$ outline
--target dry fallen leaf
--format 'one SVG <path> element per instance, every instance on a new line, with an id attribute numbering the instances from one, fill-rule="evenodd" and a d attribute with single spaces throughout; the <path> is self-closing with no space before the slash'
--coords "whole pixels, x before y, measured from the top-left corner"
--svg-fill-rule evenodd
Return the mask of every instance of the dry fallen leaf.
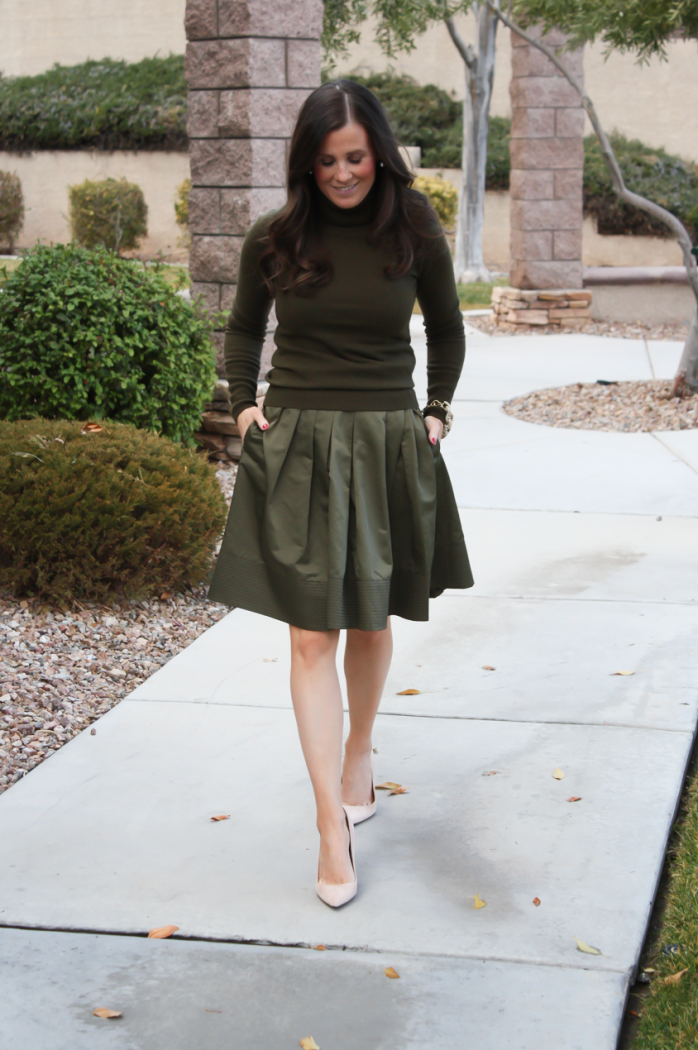
<path id="1" fill-rule="evenodd" d="M 493 671 L 497 669 L 493 665 L 489 665 L 483 665 L 483 669 L 490 671 Z"/>
<path id="2" fill-rule="evenodd" d="M 474 908 L 477 910 L 486 907 L 487 901 L 482 900 L 476 892 L 474 900 Z"/>
<path id="3" fill-rule="evenodd" d="M 396 695 L 415 695 L 420 694 L 421 691 L 417 689 L 407 689 L 397 693 Z"/>
<path id="4" fill-rule="evenodd" d="M 326 946 L 322 944 L 317 944 L 319 945 L 314 946 L 314 950 L 322 951 L 326 951 Z"/>
<path id="5" fill-rule="evenodd" d="M 397 972 L 393 967 L 389 967 L 384 970 L 386 977 L 393 979 L 399 979 L 400 975 Z"/>
<path id="6" fill-rule="evenodd" d="M 533 904 L 537 907 L 540 906 L 541 902 L 539 898 L 537 897 L 536 896 L 533 900 Z"/>
<path id="7" fill-rule="evenodd" d="M 170 591 L 166 590 L 165 589 L 160 596 L 160 600 L 164 600 L 163 601 L 171 599 L 172 596 Z"/>
<path id="8" fill-rule="evenodd" d="M 375 785 L 375 790 L 387 790 L 391 792 L 400 789 L 401 785 L 397 783 L 391 782 L 386 782 L 381 784 Z"/>
<path id="9" fill-rule="evenodd" d="M 122 1016 L 122 1012 L 109 1009 L 109 1008 L 102 1007 L 94 1010 L 92 1015 L 105 1019 L 114 1019 Z"/>
<path id="10" fill-rule="evenodd" d="M 558 768 L 553 772 L 552 777 L 557 780 L 561 780 L 565 778 L 565 773 L 560 769 Z"/>
<path id="11" fill-rule="evenodd" d="M 394 795 L 398 795 L 407 792 L 407 788 L 400 786 L 388 792 L 389 796 Z"/>
<path id="12" fill-rule="evenodd" d="M 610 676 L 631 676 L 635 674 L 635 672 L 631 670 L 630 671 L 624 670 L 614 672 L 610 673 Z"/>
<path id="13" fill-rule="evenodd" d="M 582 797 L 574 796 L 570 796 L 567 801 L 570 803 L 576 802 L 582 800 Z"/>
<path id="14" fill-rule="evenodd" d="M 93 433 L 98 433 L 104 430 L 104 427 L 103 427 L 97 423 L 91 422 L 86 422 L 81 428 L 81 434 L 85 435 Z"/>
<path id="15" fill-rule="evenodd" d="M 628 1014 L 634 1017 L 639 1018 L 642 1016 L 640 1013 L 634 1010 L 627 1010 Z"/>
<path id="16" fill-rule="evenodd" d="M 594 947 L 590 946 L 575 936 L 575 940 L 577 945 L 578 950 L 585 953 L 595 955 L 602 955 L 602 952 L 598 949 Z"/>
<path id="17" fill-rule="evenodd" d="M 688 966 L 680 971 L 664 978 L 657 982 L 659 984 L 674 984 L 678 983 L 681 979 L 688 971 Z"/>
<path id="18" fill-rule="evenodd" d="M 165 939 L 171 937 L 173 933 L 179 930 L 179 926 L 173 925 L 167 925 L 165 926 L 151 929 L 148 934 L 148 938 L 159 939 Z"/>
<path id="19" fill-rule="evenodd" d="M 301 1039 L 300 1044 L 302 1050 L 320 1050 L 313 1037 L 309 1036 Z"/>
<path id="20" fill-rule="evenodd" d="M 263 658 L 263 662 L 277 662 L 278 658 Z"/>
<path id="21" fill-rule="evenodd" d="M 643 968 L 643 973 L 647 974 L 651 974 L 655 973 L 655 969 L 653 968 L 645 968 L 644 970 Z"/>
<path id="22" fill-rule="evenodd" d="M 210 818 L 211 822 L 216 822 L 225 820 L 230 819 L 230 815 L 215 815 Z"/>
<path id="23" fill-rule="evenodd" d="M 496 775 L 500 772 L 496 770 L 492 770 L 482 773 L 483 778 L 484 777 L 488 777 L 494 775 Z"/>

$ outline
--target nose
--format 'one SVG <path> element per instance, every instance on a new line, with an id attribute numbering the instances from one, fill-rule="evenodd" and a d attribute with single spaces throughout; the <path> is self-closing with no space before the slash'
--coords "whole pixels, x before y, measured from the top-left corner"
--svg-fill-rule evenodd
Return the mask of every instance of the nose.
<path id="1" fill-rule="evenodd" d="M 341 182 L 348 182 L 351 178 L 351 172 L 349 171 L 349 167 L 345 164 L 340 164 L 337 171 L 336 176 L 337 180 Z"/>

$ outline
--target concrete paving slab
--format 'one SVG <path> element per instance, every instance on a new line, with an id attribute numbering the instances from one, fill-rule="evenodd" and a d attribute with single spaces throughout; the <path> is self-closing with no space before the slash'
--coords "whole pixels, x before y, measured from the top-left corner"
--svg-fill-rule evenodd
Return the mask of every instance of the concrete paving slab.
<path id="1" fill-rule="evenodd" d="M 692 429 L 690 430 L 653 432 L 653 435 L 659 443 L 668 449 L 675 459 L 680 460 L 698 474 L 698 430 Z"/>
<path id="2" fill-rule="evenodd" d="M 95 1050 L 96 1046 L 117 1050 L 230 1050 L 230 1046 L 275 1050 L 295 1050 L 303 1036 L 312 1035 L 321 1050 L 434 1050 L 580 1050 L 612 1046 L 624 1005 L 625 979 L 620 974 L 553 967 L 542 969 L 520 964 L 441 957 L 279 948 L 15 930 L 1 930 L 0 935 L 0 969 L 3 991 L 0 1001 L 0 1027 L 9 1045 L 29 1050 Z M 94 1007 L 105 1004 L 124 1013 L 120 1020 L 108 1022 L 92 1017 Z M 385 978 L 384 970 L 390 964 L 401 974 L 399 980 Z"/>
<path id="3" fill-rule="evenodd" d="M 698 651 L 694 643 L 698 630 L 698 606 L 639 603 L 521 600 L 480 596 L 464 597 L 453 593 L 433 602 L 429 624 L 394 620 L 395 653 L 381 706 L 382 712 L 434 717 L 631 726 L 692 732 L 698 713 Z M 267 629 L 262 617 L 237 609 L 130 695 L 131 699 L 280 708 L 290 708 L 290 651 L 286 626 L 278 623 Z M 398 695 L 407 688 L 420 689 L 419 695 Z M 631 670 L 633 675 L 615 676 L 616 670 Z M 274 651 L 273 664 L 260 653 Z M 484 669 L 484 664 L 496 667 L 495 673 Z"/>
<path id="4" fill-rule="evenodd" d="M 666 379 L 673 378 L 677 371 L 684 344 L 677 341 L 670 341 L 648 340 L 647 345 L 652 365 L 654 377 L 660 379 Z"/>
<path id="5" fill-rule="evenodd" d="M 698 516 L 698 477 L 693 469 L 672 454 L 649 433 L 611 433 L 548 427 L 523 422 L 506 415 L 495 403 L 460 403 L 456 422 L 444 445 L 444 453 L 459 506 L 561 511 Z"/>
<path id="6" fill-rule="evenodd" d="M 377 777 L 404 783 L 409 793 L 381 799 L 377 817 L 356 829 L 360 895 L 351 907 L 335 912 L 319 902 L 314 891 L 317 842 L 312 801 L 291 711 L 209 705 L 140 702 L 123 703 L 98 721 L 96 737 L 84 732 L 0 798 L 0 839 L 6 845 L 7 862 L 0 871 L 0 925 L 135 934 L 166 923 L 179 925 L 182 936 L 305 946 L 321 944 L 365 950 L 494 959 L 630 974 L 637 961 L 692 740 L 690 733 L 637 729 L 449 720 L 379 715 L 376 729 Z M 602 956 L 588 957 L 576 950 L 575 935 L 602 950 Z M 212 824 L 211 815 L 230 812 L 232 819 Z M 475 893 L 487 902 L 486 909 L 474 910 Z M 567 774 L 561 782 L 551 775 L 558 766 Z"/>

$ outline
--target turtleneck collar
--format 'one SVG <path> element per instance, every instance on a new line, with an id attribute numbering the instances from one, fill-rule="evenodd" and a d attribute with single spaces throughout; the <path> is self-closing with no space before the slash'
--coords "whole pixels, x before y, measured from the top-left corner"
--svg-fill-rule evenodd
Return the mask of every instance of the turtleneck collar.
<path id="1" fill-rule="evenodd" d="M 368 225 L 372 219 L 375 200 L 375 186 L 373 186 L 365 198 L 357 205 L 350 208 L 343 208 L 333 202 L 320 190 L 316 190 L 319 207 L 322 220 L 332 226 L 345 227 L 358 227 Z"/>

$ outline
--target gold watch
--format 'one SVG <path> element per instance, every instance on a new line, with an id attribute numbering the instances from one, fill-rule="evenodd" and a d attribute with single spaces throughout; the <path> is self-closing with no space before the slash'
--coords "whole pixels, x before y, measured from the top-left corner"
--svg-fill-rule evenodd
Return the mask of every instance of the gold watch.
<path id="1" fill-rule="evenodd" d="M 445 412 L 445 417 L 443 436 L 446 437 L 451 429 L 454 417 L 450 403 L 437 400 L 432 400 L 426 407 L 423 413 L 425 416 L 429 414 L 429 408 L 437 407 L 441 409 Z"/>

